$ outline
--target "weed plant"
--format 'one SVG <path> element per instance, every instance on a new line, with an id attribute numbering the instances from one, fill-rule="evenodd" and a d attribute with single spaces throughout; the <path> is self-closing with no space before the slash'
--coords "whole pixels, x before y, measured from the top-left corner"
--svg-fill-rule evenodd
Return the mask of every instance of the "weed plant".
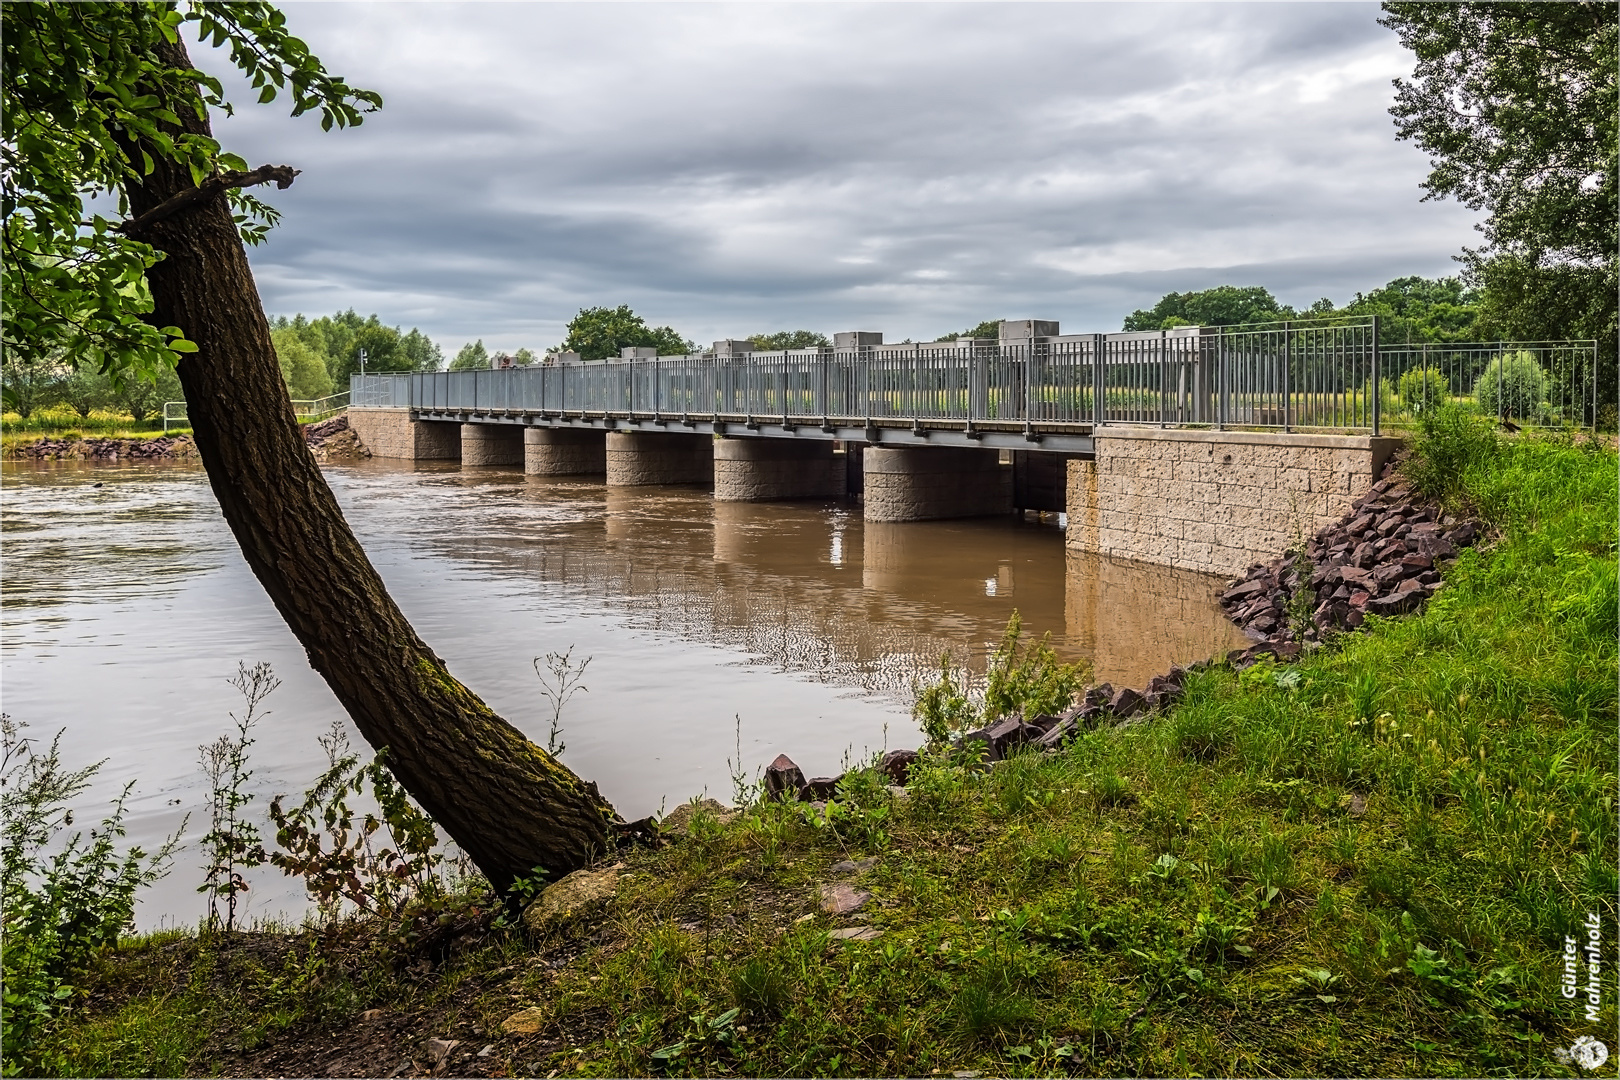
<path id="1" fill-rule="evenodd" d="M 245 707 L 241 719 L 232 714 L 236 735 L 224 735 L 212 743 L 199 747 L 200 763 L 210 791 L 210 829 L 200 840 L 209 857 L 203 884 L 197 888 L 208 896 L 207 929 L 235 930 L 239 896 L 249 888 L 243 872 L 268 861 L 256 823 L 242 812 L 254 796 L 243 788 L 253 772 L 247 767 L 248 749 L 255 743 L 248 733 L 262 717 L 263 700 L 280 685 L 269 664 L 262 662 L 250 669 L 242 662 L 229 683 L 244 697 Z M 223 902 L 225 916 L 221 920 L 220 907 Z"/>
<path id="2" fill-rule="evenodd" d="M 87 789 L 103 762 L 71 770 L 61 761 L 61 732 L 40 752 L 8 716 L 0 716 L 3 757 L 0 766 L 0 962 L 3 971 L 3 1007 L 0 1012 L 3 1075 L 41 1075 L 69 1064 L 52 1049 L 47 1037 L 60 1011 L 67 1007 L 93 958 L 131 927 L 137 891 L 166 874 L 179 831 L 149 856 L 139 847 L 117 850 L 132 784 L 126 785 L 87 840 L 82 832 L 67 833 L 74 824 L 70 803 Z"/>

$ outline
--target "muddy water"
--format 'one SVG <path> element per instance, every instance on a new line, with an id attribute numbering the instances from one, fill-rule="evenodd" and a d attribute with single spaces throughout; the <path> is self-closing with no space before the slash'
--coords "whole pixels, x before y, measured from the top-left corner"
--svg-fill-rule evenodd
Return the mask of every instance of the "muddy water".
<path id="1" fill-rule="evenodd" d="M 544 739 L 550 718 L 532 665 L 533 657 L 570 648 L 592 662 L 564 717 L 565 762 L 592 779 L 627 817 L 640 816 L 704 791 L 726 799 L 739 746 L 747 773 L 785 750 L 811 773 L 835 773 L 846 758 L 919 741 L 908 713 L 911 684 L 947 651 L 979 668 L 1014 608 L 1065 657 L 1091 659 L 1100 678 L 1139 685 L 1166 667 L 1231 648 L 1237 641 L 1212 601 L 1217 582 L 1204 577 L 1068 555 L 1056 524 L 999 520 L 867 525 L 854 504 L 717 504 L 699 489 L 607 489 L 598 482 L 543 480 L 512 471 L 368 463 L 327 472 L 348 517 L 408 617 L 456 674 L 529 735 Z M 225 731 L 240 702 L 225 682 L 240 662 L 270 661 L 281 680 L 253 746 L 255 809 L 276 793 L 300 791 L 324 762 L 315 737 L 345 717 L 243 563 L 200 470 L 181 466 L 7 465 L 3 488 L 4 572 L 0 587 L 5 710 L 38 738 L 65 727 L 64 756 L 72 765 L 108 759 L 79 816 L 82 821 L 127 781 L 137 781 L 128 822 L 131 840 L 150 847 L 191 813 L 194 838 L 204 803 L 196 749 Z M 142 926 L 192 922 L 201 914 L 195 843 L 141 905 Z M 271 873 L 256 877 L 249 911 L 261 915 L 302 911 L 302 893 Z"/>

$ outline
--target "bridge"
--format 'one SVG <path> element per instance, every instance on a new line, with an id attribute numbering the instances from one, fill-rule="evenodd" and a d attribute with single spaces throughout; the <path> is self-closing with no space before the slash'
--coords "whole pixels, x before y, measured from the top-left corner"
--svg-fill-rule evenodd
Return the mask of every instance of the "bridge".
<path id="1" fill-rule="evenodd" d="M 1312 530 L 1336 517 L 1374 478 L 1397 443 L 1383 431 L 1443 399 L 1481 394 L 1493 371 L 1504 410 L 1524 363 L 1543 371 L 1537 422 L 1589 424 L 1595 405 L 1595 342 L 1381 347 L 1377 317 L 1126 333 L 1060 335 L 1057 322 L 1004 321 L 998 338 L 891 344 L 872 331 L 837 334 L 832 347 L 765 352 L 733 339 L 697 354 L 665 357 L 629 348 L 620 358 L 486 370 L 355 376 L 351 386 L 351 422 L 376 457 L 460 461 L 465 466 L 519 466 L 535 476 L 602 475 L 608 485 L 712 484 L 717 501 L 862 496 L 867 520 L 892 521 L 999 514 L 1021 509 L 1068 512 L 1071 547 L 1228 574 L 1284 547 L 1297 526 Z"/>

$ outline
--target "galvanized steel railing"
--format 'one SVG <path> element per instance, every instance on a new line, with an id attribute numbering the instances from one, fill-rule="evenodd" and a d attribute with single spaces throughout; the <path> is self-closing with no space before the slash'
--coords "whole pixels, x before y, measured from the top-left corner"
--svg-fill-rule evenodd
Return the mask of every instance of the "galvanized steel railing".
<path id="1" fill-rule="evenodd" d="M 357 407 L 399 407 L 442 412 L 519 412 L 531 414 L 835 425 L 950 422 L 1002 426 L 1136 424 L 1378 432 L 1384 424 L 1414 417 L 1439 397 L 1474 400 L 1481 411 L 1540 423 L 1590 426 L 1595 398 L 1595 342 L 1379 348 L 1377 317 L 1131 333 L 1068 335 L 1020 343 L 972 341 L 872 346 L 854 350 L 819 349 L 578 362 L 489 370 L 354 377 L 352 402 Z M 1499 391 L 1488 389 L 1492 371 L 1498 372 Z"/>

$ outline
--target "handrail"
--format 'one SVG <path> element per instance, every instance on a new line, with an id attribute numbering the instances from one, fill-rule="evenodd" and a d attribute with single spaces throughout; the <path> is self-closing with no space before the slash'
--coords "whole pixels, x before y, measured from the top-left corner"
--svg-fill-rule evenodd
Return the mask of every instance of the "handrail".
<path id="1" fill-rule="evenodd" d="M 1076 334 L 1004 342 L 970 341 L 576 361 L 503 369 L 355 376 L 351 381 L 353 407 L 405 408 L 442 414 L 511 413 L 702 422 L 872 428 L 897 424 L 961 426 L 971 436 L 979 425 L 1006 426 L 1037 442 L 1042 430 L 1131 424 L 1379 434 L 1384 426 L 1410 423 L 1440 397 L 1472 402 L 1479 411 L 1551 426 L 1592 426 L 1596 410 L 1596 342 L 1516 342 L 1402 347 L 1378 342 L 1379 319 L 1370 317 L 1106 334 Z"/>
<path id="2" fill-rule="evenodd" d="M 301 418 L 308 417 L 312 419 L 300 422 L 312 422 L 327 418 L 348 408 L 352 390 L 316 399 L 294 399 L 291 403 L 297 416 Z"/>

